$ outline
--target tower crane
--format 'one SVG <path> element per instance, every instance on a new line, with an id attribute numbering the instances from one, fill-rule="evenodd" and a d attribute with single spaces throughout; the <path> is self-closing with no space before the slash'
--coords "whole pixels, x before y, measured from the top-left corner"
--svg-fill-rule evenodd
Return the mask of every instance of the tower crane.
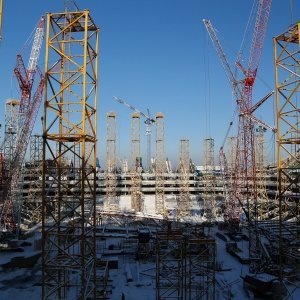
<path id="1" fill-rule="evenodd" d="M 16 142 L 16 146 L 12 156 L 12 158 L 8 168 L 6 167 L 7 163 L 4 157 L 4 172 L 0 173 L 1 178 L 0 211 L 0 226 L 2 230 L 14 230 L 16 226 L 15 217 L 18 217 L 14 213 L 14 207 L 16 205 L 13 193 L 17 186 L 21 174 L 22 166 L 29 141 L 35 122 L 38 112 L 41 103 L 44 85 L 44 76 L 37 66 L 40 52 L 44 35 L 44 16 L 40 20 L 36 29 L 32 47 L 29 60 L 28 67 L 26 68 L 21 54 L 17 54 L 17 64 L 14 70 L 14 72 L 17 78 L 21 92 L 21 98 L 19 112 L 20 125 Z M 37 85 L 36 92 L 32 93 L 36 74 L 37 72 L 39 76 L 39 82 Z"/>
<path id="2" fill-rule="evenodd" d="M 146 128 L 147 146 L 147 164 L 148 170 L 150 173 L 151 169 L 151 127 L 155 122 L 155 121 L 151 116 L 148 108 L 147 110 L 147 114 L 144 113 L 140 111 L 134 107 L 123 100 L 119 98 L 114 96 L 113 99 L 117 101 L 119 103 L 126 106 L 127 107 L 133 111 L 140 113 L 145 119 L 144 123 L 146 124 Z"/>

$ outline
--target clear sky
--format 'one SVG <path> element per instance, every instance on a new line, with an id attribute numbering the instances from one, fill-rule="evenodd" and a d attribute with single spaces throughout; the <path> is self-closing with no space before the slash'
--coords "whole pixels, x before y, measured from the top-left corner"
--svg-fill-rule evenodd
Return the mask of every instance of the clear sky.
<path id="1" fill-rule="evenodd" d="M 94 0 L 78 0 L 77 4 L 82 9 L 89 8 L 94 20 L 101 29 L 100 40 L 99 109 L 98 114 L 99 122 L 99 140 L 98 155 L 102 164 L 105 160 L 105 116 L 108 111 L 115 111 L 117 115 L 117 153 L 120 158 L 130 157 L 130 134 L 131 110 L 113 101 L 112 96 L 117 95 L 145 113 L 148 107 L 151 113 L 161 112 L 165 113 L 165 126 L 166 156 L 170 158 L 175 166 L 178 162 L 179 140 L 187 137 L 190 141 L 191 158 L 198 164 L 202 164 L 203 139 L 209 136 L 215 139 L 215 148 L 217 152 L 225 135 L 233 110 L 234 104 L 230 86 L 202 22 L 203 18 L 210 19 L 216 29 L 225 50 L 232 65 L 239 50 L 251 9 L 253 1 L 249 0 Z M 0 120 L 4 125 L 4 99 L 18 96 L 16 81 L 12 76 L 16 55 L 20 50 L 42 14 L 49 12 L 58 12 L 63 10 L 63 0 L 4 0 L 3 25 L 3 40 L 0 49 Z M 300 20 L 300 0 L 273 0 L 268 28 L 259 70 L 259 74 L 254 90 L 254 103 L 274 88 L 273 49 L 272 37 L 286 31 L 290 23 Z M 272 99 L 255 114 L 270 124 L 274 124 Z M 146 160 L 146 149 L 145 126 L 141 124 L 142 157 Z M 41 133 L 40 118 L 38 118 L 34 133 Z M 273 146 L 268 145 L 268 158 L 271 159 Z M 43 69 L 44 51 L 42 52 L 39 66 Z M 154 149 L 155 128 L 153 127 L 152 154 Z M 245 66 L 247 61 L 248 47 L 245 48 Z M 273 138 L 268 134 L 267 141 Z M 291 15 L 291 2 L 293 7 Z M 231 135 L 237 134 L 233 131 Z"/>

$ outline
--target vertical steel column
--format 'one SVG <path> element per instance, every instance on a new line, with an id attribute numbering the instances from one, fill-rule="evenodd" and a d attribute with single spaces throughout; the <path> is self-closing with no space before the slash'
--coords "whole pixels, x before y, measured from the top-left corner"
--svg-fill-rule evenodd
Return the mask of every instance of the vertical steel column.
<path id="1" fill-rule="evenodd" d="M 155 189 L 156 192 L 155 197 L 156 197 L 155 208 L 157 214 L 166 215 L 165 206 L 165 195 L 164 191 L 165 187 L 165 181 L 166 165 L 165 152 L 164 129 L 164 115 L 161 113 L 156 113 L 156 146 L 155 169 L 155 178 L 156 176 Z"/>
<path id="2" fill-rule="evenodd" d="M 292 291 L 288 298 L 293 298 L 293 292 L 300 286 L 296 284 L 297 280 L 290 280 L 296 277 L 299 281 L 300 267 L 300 258 L 299 254 L 300 240 L 300 168 L 300 140 L 299 119 L 300 117 L 299 110 L 300 75 L 299 71 L 300 67 L 300 23 L 298 22 L 292 26 L 285 32 L 274 38 L 275 81 L 276 85 L 277 136 L 278 143 L 277 148 L 278 157 L 277 162 L 277 166 L 279 186 L 279 242 L 280 264 L 280 280 L 283 288 L 286 282 L 296 286 Z M 286 272 L 287 268 L 291 271 Z"/>
<path id="3" fill-rule="evenodd" d="M 43 209 L 42 224 L 43 245 L 42 250 L 42 299 L 81 299 L 96 298 L 96 237 L 95 232 L 96 182 L 97 104 L 98 58 L 98 34 L 99 30 L 93 21 L 88 10 L 75 12 L 49 13 L 47 17 L 46 52 L 45 67 L 46 85 L 44 109 L 43 144 L 43 194 L 42 205 Z M 68 163 L 76 156 L 79 167 L 73 166 L 74 178 L 71 185 L 66 177 L 71 167 Z M 52 191 L 48 192 L 50 177 L 52 178 Z"/>

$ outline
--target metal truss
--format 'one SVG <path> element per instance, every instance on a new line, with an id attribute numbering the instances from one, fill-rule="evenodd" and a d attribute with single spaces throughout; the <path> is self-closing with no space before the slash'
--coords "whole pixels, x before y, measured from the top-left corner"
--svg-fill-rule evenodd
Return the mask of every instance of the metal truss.
<path id="1" fill-rule="evenodd" d="M 299 153 L 300 149 L 299 112 L 299 105 L 298 101 L 300 89 L 300 40 L 299 36 L 300 28 L 299 22 L 289 27 L 285 32 L 274 38 L 274 48 L 276 93 L 277 126 L 278 154 L 277 166 L 279 186 L 279 239 L 280 261 L 280 279 L 282 283 L 288 282 L 296 287 L 293 289 L 289 289 L 287 298 L 292 299 L 294 290 L 298 288 L 296 284 L 295 277 L 299 280 L 300 268 L 300 256 L 299 252 L 300 242 L 300 170 L 300 160 Z M 289 232 L 288 236 L 284 233 Z M 289 272 L 285 271 L 289 268 Z"/>
<path id="2" fill-rule="evenodd" d="M 43 140 L 43 162 L 42 235 L 43 239 L 42 256 L 42 299 L 82 299 L 95 298 L 97 291 L 96 283 L 97 279 L 96 268 L 96 233 L 95 229 L 96 185 L 97 103 L 98 67 L 98 28 L 91 17 L 88 10 L 74 12 L 52 13 L 47 14 L 46 54 L 45 67 L 46 85 L 44 109 Z M 56 188 L 54 193 L 46 193 L 49 184 Z M 73 162 L 75 156 L 77 163 Z"/>

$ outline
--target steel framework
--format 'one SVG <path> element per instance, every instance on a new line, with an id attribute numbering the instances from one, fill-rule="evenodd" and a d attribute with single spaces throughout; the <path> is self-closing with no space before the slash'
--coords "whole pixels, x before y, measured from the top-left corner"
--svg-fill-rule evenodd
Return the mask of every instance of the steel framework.
<path id="1" fill-rule="evenodd" d="M 189 144 L 189 140 L 185 139 L 181 139 L 183 140 L 180 140 L 179 159 L 179 192 L 178 207 L 177 218 L 179 219 L 183 217 L 191 215 L 190 214 L 190 198 L 189 187 L 190 165 L 190 157 Z"/>
<path id="2" fill-rule="evenodd" d="M 258 208 L 257 206 L 258 211 L 257 215 L 259 220 L 267 219 L 268 217 L 269 202 L 269 198 L 267 194 L 266 181 L 266 175 L 267 175 L 265 163 L 266 162 L 265 155 L 265 137 L 264 133 L 266 130 L 266 128 L 260 125 L 256 130 L 257 133 L 255 139 L 256 137 L 256 171 L 257 181 L 258 203 Z"/>
<path id="3" fill-rule="evenodd" d="M 300 257 L 299 253 L 300 241 L 300 204 L 299 200 L 300 196 L 300 159 L 298 154 L 300 149 L 299 112 L 299 107 L 298 98 L 300 90 L 300 75 L 299 71 L 300 67 L 300 23 L 298 22 L 290 27 L 287 31 L 274 38 L 275 81 L 276 85 L 277 135 L 278 144 L 277 145 L 278 157 L 277 164 L 279 187 L 279 237 L 280 259 L 280 279 L 282 283 L 288 281 L 291 285 L 296 283 L 290 281 L 291 275 L 299 278 L 300 266 Z M 287 265 L 291 271 L 289 275 L 285 271 Z M 294 290 L 289 290 L 292 295 Z M 289 293 L 288 298 L 293 298 Z M 288 232 L 288 236 L 283 235 Z M 289 164 L 284 163 L 288 160 Z"/>
<path id="4" fill-rule="evenodd" d="M 11 165 L 16 148 L 18 130 L 18 117 L 19 111 L 20 101 L 15 99 L 7 99 L 5 105 L 5 134 L 3 144 L 3 149 L 5 162 L 5 166 L 8 173 L 9 169 L 10 171 Z"/>
<path id="5" fill-rule="evenodd" d="M 227 154 L 228 166 L 228 170 L 230 174 L 233 174 L 234 170 L 235 162 L 236 153 L 237 137 L 230 136 L 232 137 L 228 137 L 227 142 Z"/>
<path id="6" fill-rule="evenodd" d="M 117 211 L 119 207 L 116 190 L 117 183 L 116 174 L 116 114 L 113 112 L 109 112 L 107 115 L 107 123 L 106 140 L 107 144 L 106 159 L 106 197 L 104 205 L 104 210 L 113 211 Z"/>
<path id="7" fill-rule="evenodd" d="M 30 180 L 27 197 L 23 204 L 22 212 L 23 218 L 23 223 L 26 219 L 29 222 L 41 222 L 42 218 L 42 183 L 41 179 L 42 175 L 42 164 L 43 166 L 42 158 L 43 138 L 39 135 L 32 135 L 30 143 L 30 159 L 29 176 Z"/>
<path id="8" fill-rule="evenodd" d="M 214 139 L 210 138 L 206 138 L 208 139 L 204 139 L 204 174 L 203 178 L 204 190 L 204 212 L 209 221 L 214 221 L 216 214 L 215 192 L 215 188 L 216 182 L 214 171 L 215 171 L 214 152 Z"/>
<path id="9" fill-rule="evenodd" d="M 186 289 L 187 297 L 184 299 L 193 300 L 199 299 L 214 300 L 215 298 L 215 274 L 216 252 L 216 244 L 215 240 L 205 236 L 192 235 L 188 238 L 186 251 L 187 255 L 187 275 L 187 285 Z"/>
<path id="10" fill-rule="evenodd" d="M 142 168 L 141 164 L 140 147 L 140 113 L 132 113 L 132 124 L 131 147 L 131 206 L 134 211 L 139 212 L 143 212 L 143 201 L 141 188 L 142 184 L 141 170 Z"/>
<path id="11" fill-rule="evenodd" d="M 42 256 L 42 299 L 84 299 L 96 297 L 96 237 L 95 233 L 96 179 L 97 105 L 98 67 L 98 28 L 91 17 L 88 10 L 74 12 L 52 13 L 47 14 L 46 55 L 45 63 L 46 87 L 44 109 L 43 144 L 43 162 L 42 235 L 43 239 Z M 78 168 L 73 166 L 74 178 L 71 183 L 65 178 L 65 171 L 70 169 L 66 162 L 70 161 L 76 155 L 78 162 Z M 47 193 L 47 178 L 50 174 L 56 187 L 54 194 Z"/>
<path id="12" fill-rule="evenodd" d="M 164 125 L 164 115 L 161 113 L 157 113 L 155 118 L 156 126 L 156 146 L 155 169 L 155 173 L 156 179 L 155 186 L 156 196 L 155 194 L 156 200 L 155 205 L 156 213 L 158 214 L 165 215 L 165 200 L 164 187 L 165 183 L 166 161 L 165 156 Z"/>
<path id="13" fill-rule="evenodd" d="M 185 242 L 185 238 L 180 231 L 175 231 L 172 230 L 168 231 L 158 232 L 156 238 L 156 300 L 173 299 L 184 300 L 184 278 L 185 272 L 184 268 Z"/>

